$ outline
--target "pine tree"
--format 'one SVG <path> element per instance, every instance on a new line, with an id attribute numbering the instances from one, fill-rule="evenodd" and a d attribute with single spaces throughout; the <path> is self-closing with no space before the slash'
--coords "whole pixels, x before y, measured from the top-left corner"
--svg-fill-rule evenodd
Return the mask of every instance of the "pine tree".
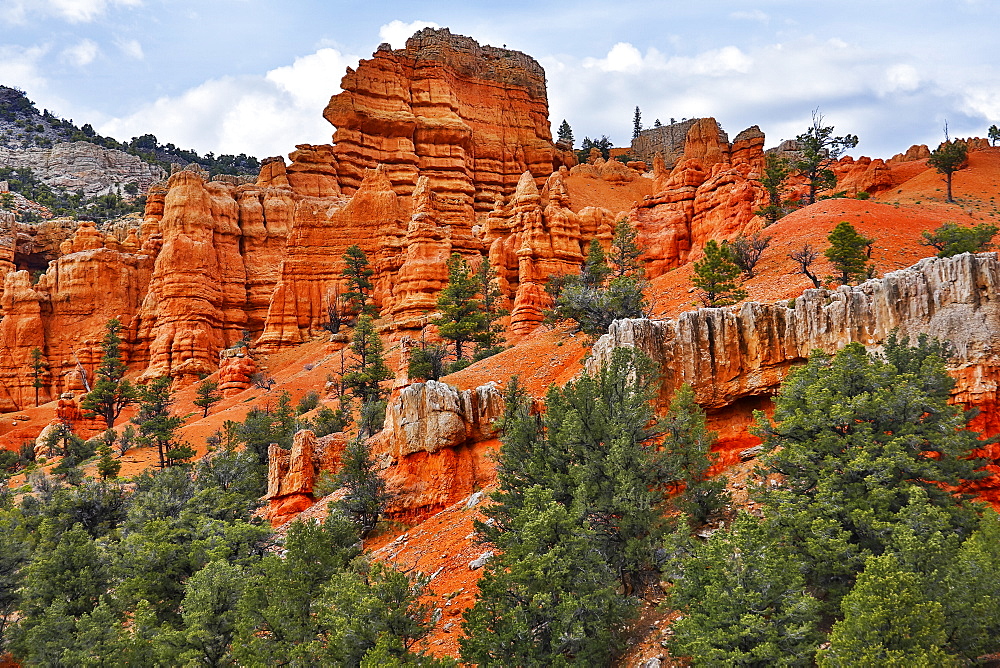
<path id="1" fill-rule="evenodd" d="M 702 300 L 706 306 L 713 307 L 732 305 L 748 297 L 746 291 L 738 287 L 738 281 L 741 271 L 734 261 L 726 248 L 720 245 L 714 240 L 710 240 L 705 244 L 703 259 L 694 263 L 694 274 L 691 279 L 694 286 L 702 292 Z"/>
<path id="2" fill-rule="evenodd" d="M 808 204 L 815 204 L 817 192 L 836 186 L 836 176 L 829 167 L 840 158 L 847 149 L 856 147 L 859 141 L 857 135 L 833 136 L 833 126 L 823 126 L 824 118 L 817 109 L 812 112 L 812 123 L 806 132 L 795 137 L 799 147 L 800 157 L 791 163 L 791 168 L 798 174 L 806 178 L 809 186 Z"/>
<path id="3" fill-rule="evenodd" d="M 364 537 L 371 533 L 376 526 L 389 499 L 385 481 L 379 474 L 366 439 L 359 437 L 348 442 L 341 458 L 341 467 L 335 478 L 335 483 L 346 490 L 345 497 L 334 505 L 339 508 L 357 525 L 359 534 Z"/>
<path id="4" fill-rule="evenodd" d="M 464 359 L 463 345 L 474 340 L 475 335 L 483 330 L 482 304 L 476 298 L 481 288 L 480 283 L 472 272 L 464 258 L 455 252 L 447 262 L 449 276 L 447 284 L 441 292 L 438 299 L 438 307 L 443 314 L 434 322 L 438 325 L 440 336 L 454 343 L 456 360 Z"/>
<path id="5" fill-rule="evenodd" d="M 869 665 L 956 666 L 960 663 L 943 649 L 946 639 L 944 610 L 940 602 L 928 599 L 925 595 L 918 576 L 901 568 L 893 554 L 869 557 L 856 585 L 844 599 L 842 605 L 844 617 L 834 625 L 830 635 L 829 648 L 820 654 L 819 666 L 840 667 Z"/>
<path id="6" fill-rule="evenodd" d="M 925 230 L 922 234 L 925 244 L 938 249 L 937 257 L 951 257 L 965 252 L 974 253 L 983 252 L 989 248 L 993 238 L 1000 229 L 995 225 L 982 223 L 970 228 L 960 226 L 951 222 L 943 224 L 931 232 Z"/>
<path id="7" fill-rule="evenodd" d="M 992 145 L 996 146 L 997 142 L 1000 141 L 1000 128 L 995 123 L 989 127 L 988 132 L 988 137 Z"/>
<path id="8" fill-rule="evenodd" d="M 497 278 L 489 263 L 484 259 L 476 273 L 479 285 L 479 290 L 481 309 L 481 321 L 479 329 L 473 336 L 476 345 L 475 349 L 474 360 L 478 361 L 502 351 L 504 342 L 503 327 L 498 320 L 510 313 L 501 307 L 500 302 L 502 294 L 497 284 Z"/>
<path id="9" fill-rule="evenodd" d="M 218 382 L 210 379 L 205 379 L 197 386 L 196 391 L 197 398 L 193 401 L 194 405 L 203 409 L 203 417 L 207 417 L 209 409 L 223 399 L 218 391 Z"/>
<path id="10" fill-rule="evenodd" d="M 127 367 L 121 356 L 121 339 L 119 335 L 121 324 L 117 319 L 111 319 L 106 324 L 106 333 L 102 344 L 103 352 L 102 361 L 96 372 L 96 382 L 93 388 L 85 397 L 81 403 L 82 408 L 99 416 L 105 421 L 107 428 L 111 428 L 125 407 L 136 401 L 136 391 L 130 382 L 124 378 Z"/>
<path id="11" fill-rule="evenodd" d="M 348 283 L 350 290 L 343 295 L 343 299 L 356 314 L 378 317 L 378 309 L 371 300 L 371 293 L 374 287 L 370 279 L 374 273 L 365 254 L 358 245 L 350 245 L 342 257 L 345 264 L 343 274 Z"/>
<path id="12" fill-rule="evenodd" d="M 837 225 L 827 238 L 831 246 L 823 253 L 839 274 L 837 278 L 842 284 L 847 284 L 853 281 L 862 281 L 874 274 L 874 265 L 867 262 L 870 256 L 870 249 L 875 240 L 863 236 L 846 220 Z"/>
<path id="13" fill-rule="evenodd" d="M 186 451 L 190 449 L 176 442 L 176 430 L 185 422 L 182 416 L 171 416 L 170 411 L 173 401 L 170 378 L 165 376 L 153 380 L 139 391 L 140 400 L 138 413 L 131 421 L 137 426 L 139 434 L 137 440 L 144 445 L 156 445 L 160 468 L 164 470 L 168 465 L 194 455 Z"/>
<path id="14" fill-rule="evenodd" d="M 558 129 L 558 143 L 563 143 L 568 144 L 570 148 L 572 148 L 574 141 L 573 133 L 571 127 L 564 118 Z"/>
<path id="15" fill-rule="evenodd" d="M 641 115 L 640 109 L 637 105 L 635 109 L 633 121 L 633 140 L 637 138 L 640 134 L 642 130 Z"/>
<path id="16" fill-rule="evenodd" d="M 947 191 L 947 201 L 953 204 L 952 184 L 953 174 L 967 166 L 968 145 L 963 141 L 957 140 L 950 140 L 947 136 L 947 126 L 946 128 L 946 139 L 938 148 L 931 152 L 927 162 L 928 166 L 933 167 L 939 173 L 945 176 Z"/>
<path id="17" fill-rule="evenodd" d="M 386 393 L 379 384 L 383 381 L 392 378 L 392 373 L 385 364 L 383 353 L 383 344 L 376 331 L 370 316 L 364 315 L 358 318 L 352 338 L 351 349 L 354 356 L 343 378 L 345 388 L 364 404 L 381 400 Z"/>
<path id="18" fill-rule="evenodd" d="M 42 360 L 42 352 L 38 347 L 34 347 L 31 351 L 33 383 L 35 398 L 35 406 L 39 406 L 39 390 L 44 386 L 42 376 L 47 366 Z"/>
<path id="19" fill-rule="evenodd" d="M 761 184 L 764 188 L 768 196 L 768 204 L 754 213 L 765 218 L 767 226 L 773 224 L 785 214 L 783 204 L 784 184 L 791 172 L 788 159 L 776 153 L 767 153 L 765 157 L 765 167 L 761 179 Z"/>

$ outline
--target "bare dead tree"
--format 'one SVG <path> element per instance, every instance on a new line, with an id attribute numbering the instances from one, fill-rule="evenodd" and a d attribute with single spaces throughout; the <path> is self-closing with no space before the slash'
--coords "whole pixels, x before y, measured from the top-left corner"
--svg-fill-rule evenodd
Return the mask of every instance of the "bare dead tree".
<path id="1" fill-rule="evenodd" d="M 811 244 L 805 243 L 801 249 L 789 253 L 788 257 L 799 264 L 799 269 L 797 273 L 802 273 L 808 277 L 816 288 L 820 288 L 821 284 L 816 275 L 810 271 L 810 267 L 814 261 L 818 258 L 819 252 L 813 249 Z"/>
<path id="2" fill-rule="evenodd" d="M 741 234 L 733 241 L 727 245 L 735 263 L 747 278 L 753 278 L 755 266 L 759 261 L 764 251 L 769 245 L 772 240 L 772 236 L 762 236 L 757 232 L 748 237 Z"/>
<path id="3" fill-rule="evenodd" d="M 251 384 L 255 387 L 269 392 L 276 382 L 266 371 L 259 371 L 252 374 L 250 378 Z"/>
<path id="4" fill-rule="evenodd" d="M 325 299 L 327 304 L 326 308 L 328 317 L 327 322 L 323 324 L 324 329 L 334 334 L 338 333 L 344 323 L 344 310 L 341 298 L 341 290 L 339 284 L 334 284 L 334 286 L 326 292 Z"/>

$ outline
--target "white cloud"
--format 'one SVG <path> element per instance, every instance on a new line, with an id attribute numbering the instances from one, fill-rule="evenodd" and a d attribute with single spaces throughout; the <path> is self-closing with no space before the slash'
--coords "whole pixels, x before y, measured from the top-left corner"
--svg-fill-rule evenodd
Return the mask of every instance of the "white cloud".
<path id="1" fill-rule="evenodd" d="M 135 39 L 121 39 L 115 42 L 116 45 L 123 54 L 130 58 L 137 60 L 143 60 L 145 56 L 141 43 Z"/>
<path id="2" fill-rule="evenodd" d="M 419 20 L 415 20 L 409 23 L 405 23 L 400 20 L 394 20 L 386 24 L 382 25 L 379 30 L 379 36 L 382 42 L 387 42 L 395 49 L 399 49 L 405 47 L 406 40 L 419 30 L 426 27 L 439 28 L 442 26 L 434 22 Z"/>
<path id="3" fill-rule="evenodd" d="M 76 44 L 66 48 L 62 51 L 61 56 L 62 60 L 67 63 L 79 67 L 83 67 L 93 62 L 99 54 L 100 50 L 97 44 L 93 41 L 89 39 L 84 39 Z"/>
<path id="4" fill-rule="evenodd" d="M 38 46 L 27 49 L 13 46 L 0 46 L 0 79 L 5 85 L 27 89 L 43 85 L 45 80 L 40 71 L 39 62 L 46 53 L 48 48 Z"/>
<path id="5" fill-rule="evenodd" d="M 632 44 L 625 42 L 618 42 L 610 49 L 606 57 L 602 59 L 588 58 L 584 59 L 583 66 L 587 68 L 595 68 L 605 72 L 637 72 L 643 69 L 645 63 L 641 52 Z"/>
<path id="6" fill-rule="evenodd" d="M 114 6 L 133 7 L 142 5 L 142 0 L 3 0 L 4 7 L 0 8 L 0 18 L 10 23 L 22 24 L 26 22 L 29 14 L 35 14 L 55 17 L 74 23 L 80 23 L 91 22 L 105 14 L 109 8 Z"/>
<path id="7" fill-rule="evenodd" d="M 733 12 L 729 15 L 730 19 L 756 21 L 765 24 L 769 22 L 770 17 L 760 9 L 754 9 L 756 10 L 742 11 L 737 11 Z"/>
<path id="8" fill-rule="evenodd" d="M 334 129 L 321 114 L 331 95 L 339 91 L 339 83 L 348 66 L 356 66 L 359 57 L 342 54 L 334 49 L 324 48 L 312 54 L 299 58 L 291 65 L 274 69 L 261 76 L 224 77 L 207 81 L 176 96 L 163 97 L 125 117 L 112 119 L 97 128 L 100 133 L 124 140 L 146 133 L 153 133 L 162 141 L 168 141 L 184 148 L 193 148 L 202 153 L 230 154 L 247 153 L 261 158 L 274 155 L 286 155 L 301 143 L 330 143 Z"/>

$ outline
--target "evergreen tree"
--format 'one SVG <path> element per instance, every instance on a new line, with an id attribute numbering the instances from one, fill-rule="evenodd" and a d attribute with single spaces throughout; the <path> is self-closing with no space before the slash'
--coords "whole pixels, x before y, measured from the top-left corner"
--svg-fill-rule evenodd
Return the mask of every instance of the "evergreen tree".
<path id="1" fill-rule="evenodd" d="M 121 462 L 114 459 L 112 450 L 110 445 L 105 442 L 98 449 L 98 453 L 100 457 L 97 467 L 101 480 L 105 480 L 116 477 L 120 471 L 122 466 Z"/>
<path id="2" fill-rule="evenodd" d="M 46 370 L 47 366 L 42 360 L 42 352 L 38 347 L 34 347 L 31 351 L 33 383 L 35 398 L 35 406 L 39 406 L 39 390 L 44 386 L 42 376 L 43 372 Z"/>
<path id="3" fill-rule="evenodd" d="M 768 196 L 768 203 L 754 214 L 764 217 L 768 225 L 773 224 L 785 214 L 783 203 L 784 185 L 792 171 L 787 158 L 777 153 L 766 153 L 765 158 L 765 164 L 764 171 L 761 177 L 761 184 L 764 188 Z"/>
<path id="4" fill-rule="evenodd" d="M 875 240 L 863 236 L 846 220 L 837 225 L 827 238 L 831 246 L 823 253 L 840 275 L 836 277 L 842 284 L 848 284 L 852 281 L 862 281 L 874 275 L 874 265 L 867 262 L 870 257 L 870 249 Z"/>
<path id="5" fill-rule="evenodd" d="M 772 452 L 764 459 L 769 471 L 784 476 L 784 486 L 767 492 L 764 502 L 803 557 L 808 584 L 825 593 L 828 605 L 837 605 L 852 584 L 867 555 L 884 553 L 891 538 L 885 529 L 901 523 L 914 506 L 914 490 L 920 490 L 923 505 L 941 510 L 943 526 L 950 532 L 967 536 L 974 526 L 974 511 L 950 490 L 985 475 L 976 468 L 982 463 L 969 454 L 982 445 L 974 432 L 966 430 L 969 416 L 947 402 L 954 382 L 945 372 L 941 346 L 922 339 L 915 349 L 891 336 L 885 346 L 886 361 L 869 355 L 859 343 L 848 345 L 833 358 L 814 353 L 806 366 L 790 374 L 775 401 L 774 425 L 760 417 L 765 444 Z"/>
<path id="6" fill-rule="evenodd" d="M 485 258 L 476 274 L 479 285 L 479 290 L 481 309 L 481 320 L 479 329 L 473 336 L 476 345 L 475 349 L 474 360 L 478 361 L 502 351 L 504 342 L 503 328 L 499 320 L 510 313 L 501 307 L 500 302 L 502 294 L 497 284 L 496 275 Z"/>
<path id="7" fill-rule="evenodd" d="M 682 611 L 683 617 L 672 625 L 673 634 L 668 642 L 673 656 L 690 656 L 695 665 L 746 666 L 810 666 L 819 641 L 819 603 L 807 593 L 798 559 L 772 527 L 742 512 L 728 529 L 715 533 L 707 543 L 696 544 L 693 556 L 681 563 L 669 593 L 670 606 Z"/>
<path id="8" fill-rule="evenodd" d="M 988 137 L 992 145 L 996 146 L 997 142 L 1000 141 L 1000 128 L 995 123 L 989 127 L 988 132 Z"/>
<path id="9" fill-rule="evenodd" d="M 374 287 L 370 279 L 374 273 L 365 254 L 358 245 L 350 245 L 342 257 L 345 264 L 343 274 L 348 283 L 350 290 L 344 294 L 343 298 L 354 312 L 361 315 L 378 316 L 378 310 L 372 299 L 371 294 Z"/>
<path id="10" fill-rule="evenodd" d="M 422 342 L 420 346 L 412 349 L 408 367 L 408 375 L 409 379 L 439 380 L 445 371 L 445 358 L 449 355 L 445 346 L 436 344 L 427 344 Z"/>
<path id="11" fill-rule="evenodd" d="M 203 409 L 203 417 L 207 417 L 209 409 L 223 399 L 218 391 L 218 382 L 214 380 L 206 379 L 197 386 L 196 391 L 197 396 L 193 403 L 197 406 Z"/>
<path id="12" fill-rule="evenodd" d="M 472 272 L 464 258 L 454 252 L 448 261 L 448 282 L 438 297 L 438 307 L 443 314 L 435 321 L 439 328 L 439 332 L 442 337 L 454 343 L 456 360 L 464 359 L 463 345 L 474 340 L 475 336 L 483 330 L 482 305 L 476 298 L 481 289 L 480 282 Z"/>
<path id="13" fill-rule="evenodd" d="M 611 268 L 608 266 L 606 257 L 603 247 L 597 239 L 592 239 L 589 245 L 587 253 L 583 263 L 580 278 L 585 288 L 598 289 L 604 287 L 606 281 L 611 274 Z"/>
<path id="14" fill-rule="evenodd" d="M 704 247 L 704 257 L 694 263 L 694 274 L 691 279 L 694 286 L 702 292 L 702 300 L 706 306 L 713 307 L 732 305 L 748 297 L 746 291 L 738 287 L 738 281 L 741 271 L 734 261 L 727 248 L 721 246 L 714 240 L 709 240 Z"/>
<path id="15" fill-rule="evenodd" d="M 386 366 L 383 355 L 383 345 L 376 331 L 371 316 L 363 315 L 358 318 L 352 338 L 351 349 L 354 356 L 343 379 L 344 386 L 364 404 L 381 400 L 386 393 L 379 384 L 383 381 L 392 378 L 392 374 Z"/>
<path id="16" fill-rule="evenodd" d="M 571 149 L 574 141 L 573 133 L 571 127 L 564 118 L 558 129 L 558 143 L 563 143 L 568 144 Z"/>
<path id="17" fill-rule="evenodd" d="M 820 665 L 833 667 L 864 666 L 956 666 L 960 663 L 943 649 L 946 641 L 944 610 L 940 602 L 926 598 L 918 576 L 902 569 L 892 554 L 868 557 L 864 571 L 860 574 L 856 585 L 842 602 L 843 618 L 832 627 L 829 648 L 821 653 Z"/>
<path id="18" fill-rule="evenodd" d="M 106 331 L 102 346 L 103 350 L 102 361 L 96 372 L 96 382 L 93 388 L 85 397 L 81 403 L 82 408 L 99 416 L 105 421 L 107 428 L 111 428 L 125 407 L 135 402 L 136 393 L 131 383 L 125 379 L 126 365 L 122 358 L 120 349 L 122 341 L 119 335 L 121 324 L 117 319 L 111 319 L 106 324 Z"/>
<path id="19" fill-rule="evenodd" d="M 641 115 L 640 109 L 636 105 L 633 120 L 633 140 L 637 138 L 640 134 L 642 130 Z"/>
<path id="20" fill-rule="evenodd" d="M 335 484 L 347 490 L 344 498 L 335 504 L 357 525 L 359 534 L 364 537 L 374 530 L 389 499 L 385 481 L 379 474 L 366 439 L 359 437 L 348 442 L 341 458 L 341 467 L 335 478 Z"/>
<path id="21" fill-rule="evenodd" d="M 833 126 L 823 126 L 824 118 L 817 109 L 812 112 L 812 123 L 806 132 L 795 137 L 799 148 L 800 157 L 791 163 L 791 168 L 796 173 L 806 178 L 809 186 L 808 204 L 815 204 L 817 192 L 835 187 L 837 177 L 829 167 L 840 158 L 847 149 L 856 147 L 859 141 L 857 135 L 833 136 Z"/>
<path id="22" fill-rule="evenodd" d="M 686 514 L 693 525 L 703 525 L 712 514 L 724 506 L 729 499 L 725 491 L 726 481 L 725 475 L 709 478 L 708 471 L 715 458 L 710 450 L 717 437 L 716 433 L 707 430 L 705 412 L 695 403 L 694 392 L 690 385 L 684 384 L 678 390 L 672 400 L 665 416 L 658 424 L 658 428 L 664 435 L 663 443 L 664 453 L 662 460 L 668 469 L 666 476 L 675 485 L 683 485 L 683 489 L 673 501 Z"/>
<path id="23" fill-rule="evenodd" d="M 1000 229 L 995 225 L 982 223 L 970 228 L 960 226 L 951 222 L 943 224 L 932 232 L 924 231 L 922 234 L 925 244 L 938 249 L 937 257 L 951 257 L 965 252 L 974 253 L 983 252 L 989 248 L 993 238 Z"/>
<path id="24" fill-rule="evenodd" d="M 928 166 L 933 167 L 939 173 L 945 176 L 947 191 L 946 201 L 954 203 L 952 188 L 953 174 L 967 166 L 968 145 L 963 141 L 946 139 L 945 142 L 932 152 L 927 162 Z"/>
<path id="25" fill-rule="evenodd" d="M 524 503 L 511 518 L 509 539 L 503 541 L 503 551 L 489 560 L 479 584 L 480 594 L 475 605 L 464 614 L 464 637 L 460 640 L 462 661 L 482 665 L 556 666 L 574 663 L 590 666 L 607 665 L 622 646 L 621 626 L 633 615 L 634 607 L 631 601 L 617 594 L 618 579 L 608 565 L 591 547 L 598 537 L 583 518 L 555 500 L 553 491 L 539 486 L 524 489 Z"/>
<path id="26" fill-rule="evenodd" d="M 24 569 L 31 554 L 29 538 L 29 531 L 21 511 L 6 507 L 0 502 L 0 652 L 4 652 L 7 647 L 9 625 L 15 620 L 17 613 L 21 608 L 21 586 L 24 575 Z"/>
<path id="27" fill-rule="evenodd" d="M 153 380 L 139 391 L 140 400 L 138 414 L 131 420 L 138 428 L 138 442 L 147 446 L 156 445 L 160 469 L 194 455 L 190 448 L 176 441 L 176 431 L 183 423 L 184 419 L 180 416 L 171 416 L 170 411 L 173 401 L 170 378 L 165 376 Z"/>

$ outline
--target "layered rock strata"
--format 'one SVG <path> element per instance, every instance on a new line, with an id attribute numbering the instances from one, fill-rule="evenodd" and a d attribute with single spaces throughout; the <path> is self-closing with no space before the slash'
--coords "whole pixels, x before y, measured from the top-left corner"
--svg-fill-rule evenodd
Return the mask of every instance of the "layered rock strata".
<path id="1" fill-rule="evenodd" d="M 5 167 L 30 168 L 35 176 L 52 188 L 73 193 L 80 191 L 87 197 L 122 192 L 127 183 L 135 183 L 142 193 L 152 184 L 165 178 L 168 174 L 161 168 L 150 164 L 135 156 L 113 149 L 107 149 L 91 143 L 81 141 L 59 143 L 50 148 L 19 149 L 0 147 L 0 165 Z"/>
<path id="2" fill-rule="evenodd" d="M 451 34 L 449 30 L 427 28 L 410 37 L 404 49 L 394 50 L 383 43 L 371 59 L 361 61 L 356 71 L 350 69 L 340 84 L 343 92 L 333 96 L 323 115 L 337 128 L 333 141 L 340 187 L 349 194 L 359 188 L 366 169 L 385 164 L 387 177 L 398 194 L 410 196 L 420 175 L 428 176 L 430 189 L 439 194 L 451 223 L 469 229 L 473 223 L 473 212 L 489 212 L 497 194 L 509 194 L 523 172 L 530 171 L 538 180 L 548 176 L 559 162 L 550 133 L 544 71 L 535 60 L 520 52 L 478 44 L 470 38 Z"/>

